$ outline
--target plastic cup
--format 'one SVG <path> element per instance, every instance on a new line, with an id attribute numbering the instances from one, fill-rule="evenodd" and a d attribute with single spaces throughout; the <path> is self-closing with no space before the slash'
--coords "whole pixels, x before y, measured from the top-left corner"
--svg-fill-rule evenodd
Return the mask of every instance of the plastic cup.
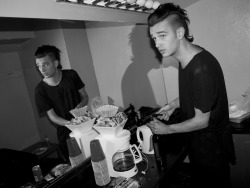
<path id="1" fill-rule="evenodd" d="M 69 151 L 69 157 L 74 157 L 78 156 L 82 154 L 81 150 L 75 138 L 73 137 L 71 137 L 67 139 L 68 153 Z"/>

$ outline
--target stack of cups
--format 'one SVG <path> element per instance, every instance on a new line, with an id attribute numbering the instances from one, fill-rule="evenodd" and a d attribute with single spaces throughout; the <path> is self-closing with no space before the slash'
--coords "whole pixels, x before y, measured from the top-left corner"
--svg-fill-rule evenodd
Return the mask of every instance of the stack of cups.
<path id="1" fill-rule="evenodd" d="M 69 155 L 69 159 L 72 167 L 74 167 L 80 164 L 84 161 L 84 157 L 80 148 L 78 145 L 78 144 L 75 138 L 73 137 L 67 139 L 67 143 Z"/>
<path id="2" fill-rule="evenodd" d="M 103 186 L 107 185 L 110 181 L 110 175 L 109 175 L 107 163 L 106 158 L 103 151 L 100 143 L 99 140 L 95 139 L 90 142 L 91 158 L 92 168 L 93 168 L 96 184 L 99 186 Z"/>

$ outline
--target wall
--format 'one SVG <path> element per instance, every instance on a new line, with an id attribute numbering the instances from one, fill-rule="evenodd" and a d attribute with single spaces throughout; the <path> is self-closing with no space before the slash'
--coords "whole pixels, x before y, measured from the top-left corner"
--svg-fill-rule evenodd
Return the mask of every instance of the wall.
<path id="1" fill-rule="evenodd" d="M 165 104 L 167 100 L 163 81 L 162 70 L 160 69 L 160 65 L 155 53 L 151 47 L 150 40 L 149 41 L 147 26 L 143 25 L 139 25 L 116 23 L 108 23 L 88 22 L 86 25 L 88 38 L 93 60 L 94 67 L 100 92 L 100 96 L 105 103 L 114 104 L 126 109 L 131 102 L 137 109 L 143 106 L 149 106 L 153 107 Z"/>
<path id="2" fill-rule="evenodd" d="M 3 53 L 0 53 L 1 70 L 0 73 L 0 100 L 0 109 L 1 113 L 0 120 L 1 124 L 0 139 L 0 148 L 8 148 L 13 149 L 20 150 L 39 140 L 39 135 L 35 120 L 33 111 L 28 93 L 28 90 L 26 85 L 24 76 L 23 71 L 21 66 L 19 54 L 16 52 L 7 52 Z"/>
<path id="3" fill-rule="evenodd" d="M 187 10 L 191 21 L 190 28 L 194 38 L 194 43 L 203 47 L 210 51 L 219 61 L 223 70 L 225 78 L 229 101 L 239 100 L 241 98 L 241 94 L 246 90 L 249 85 L 249 74 L 250 66 L 249 62 L 250 56 L 250 25 L 249 27 L 250 19 L 250 0 L 202 0 L 188 7 Z M 165 80 L 177 80 L 177 72 L 176 72 L 166 76 Z M 169 94 L 172 95 L 178 96 L 178 89 L 176 89 L 175 94 Z M 172 87 L 171 83 L 168 83 L 167 88 L 171 88 Z M 170 90 L 166 91 L 170 93 Z"/>
<path id="4" fill-rule="evenodd" d="M 82 80 L 85 84 L 85 88 L 89 96 L 90 100 L 96 96 L 100 96 L 98 85 L 94 68 L 93 64 L 92 55 L 89 46 L 88 39 L 85 27 L 85 23 L 83 22 L 61 22 L 62 30 L 65 42 L 68 55 L 70 60 L 70 64 L 71 68 L 77 71 Z"/>
<path id="5" fill-rule="evenodd" d="M 44 24 L 41 28 L 37 28 L 34 33 L 35 33 L 35 38 L 32 40 L 22 45 L 21 50 L 19 51 L 21 62 L 23 68 L 26 84 L 28 89 L 28 93 L 31 101 L 32 107 L 36 121 L 36 125 L 39 131 L 39 135 L 41 140 L 46 136 L 49 137 L 52 142 L 57 143 L 56 130 L 45 114 L 38 114 L 36 107 L 35 100 L 34 90 L 36 86 L 42 79 L 42 78 L 36 67 L 34 56 L 34 54 L 37 48 L 38 47 L 44 44 L 50 44 L 55 45 L 60 48 L 63 53 L 61 55 L 62 61 L 62 65 L 67 68 L 71 66 L 68 63 L 68 57 L 63 36 L 61 29 L 60 22 L 56 21 L 54 22 L 48 22 Z"/>
<path id="6" fill-rule="evenodd" d="M 20 52 L 22 59 L 22 65 L 25 73 L 26 79 L 26 83 L 29 89 L 29 94 L 32 102 L 32 106 L 34 110 L 35 116 L 41 139 L 43 139 L 46 135 L 50 138 L 52 142 L 57 142 L 56 130 L 53 126 L 53 122 L 50 122 L 46 114 L 41 115 L 37 113 L 35 101 L 34 90 L 36 86 L 41 80 L 41 76 L 36 67 L 34 61 L 34 53 L 38 46 L 45 44 L 49 44 L 57 46 L 61 51 L 61 62 L 64 69 L 69 69 L 73 68 L 77 71 L 79 75 L 86 85 L 86 90 L 88 93 L 90 98 L 99 94 L 98 86 L 96 80 L 95 73 L 93 69 L 93 65 L 86 35 L 83 22 L 65 22 L 53 21 L 39 27 L 35 33 L 36 38 L 31 41 L 23 46 Z"/>
<path id="7" fill-rule="evenodd" d="M 0 87 L 5 89 L 6 93 L 1 92 L 1 105 L 1 111 L 6 111 L 1 118 L 1 122 L 4 122 L 4 128 L 1 135 L 1 147 L 5 147 L 20 150 L 42 139 L 46 136 L 49 137 L 52 142 L 56 143 L 57 141 L 56 130 L 45 114 L 38 114 L 35 102 L 34 90 L 36 86 L 42 79 L 40 74 L 35 65 L 34 53 L 38 47 L 45 44 L 49 44 L 57 46 L 61 51 L 61 62 L 64 69 L 68 69 L 72 68 L 76 70 L 81 78 L 86 83 L 86 89 L 91 99 L 99 94 L 98 86 L 92 62 L 91 53 L 88 45 L 88 41 L 83 22 L 63 22 L 48 20 L 43 21 L 39 20 L 38 25 L 34 27 L 34 38 L 25 42 L 20 45 L 8 45 L 8 48 L 1 48 L 6 53 L 1 53 L 0 56 L 1 64 L 6 67 L 7 72 L 8 70 L 14 71 L 18 66 L 18 78 L 14 78 L 7 80 L 2 78 Z M 19 131 L 12 135 L 14 136 L 18 135 L 18 139 L 9 139 L 11 136 L 5 136 L 11 134 L 14 128 Z M 26 98 L 18 102 L 12 98 Z M 0 77 L 1 78 L 9 74 L 1 72 Z M 8 54 L 7 51 L 15 51 L 12 53 Z M 12 115 L 12 108 L 16 109 Z M 21 121 L 22 126 L 19 125 Z M 8 90 L 5 88 L 11 88 Z M 16 112 L 18 109 L 19 113 Z"/>

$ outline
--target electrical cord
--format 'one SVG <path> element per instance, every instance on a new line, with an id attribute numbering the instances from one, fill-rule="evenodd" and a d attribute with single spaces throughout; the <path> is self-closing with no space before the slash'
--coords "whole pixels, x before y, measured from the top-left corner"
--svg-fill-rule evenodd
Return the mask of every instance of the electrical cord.
<path id="1" fill-rule="evenodd" d="M 148 169 L 148 160 L 144 153 L 140 151 L 141 155 L 142 153 L 142 158 L 146 163 L 146 169 L 140 172 L 143 174 L 146 174 L 146 172 Z M 140 145 L 139 148 L 142 148 L 140 146 L 142 145 Z"/>

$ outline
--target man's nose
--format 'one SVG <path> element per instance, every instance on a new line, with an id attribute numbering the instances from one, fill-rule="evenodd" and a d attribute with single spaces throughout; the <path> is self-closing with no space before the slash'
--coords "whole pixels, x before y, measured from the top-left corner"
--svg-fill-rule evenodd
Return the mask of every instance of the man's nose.
<path id="1" fill-rule="evenodd" d="M 43 72 L 45 71 L 45 67 L 43 66 L 42 65 L 40 69 L 42 73 Z"/>
<path id="2" fill-rule="evenodd" d="M 155 45 L 158 49 L 159 45 L 159 40 L 155 39 Z"/>

